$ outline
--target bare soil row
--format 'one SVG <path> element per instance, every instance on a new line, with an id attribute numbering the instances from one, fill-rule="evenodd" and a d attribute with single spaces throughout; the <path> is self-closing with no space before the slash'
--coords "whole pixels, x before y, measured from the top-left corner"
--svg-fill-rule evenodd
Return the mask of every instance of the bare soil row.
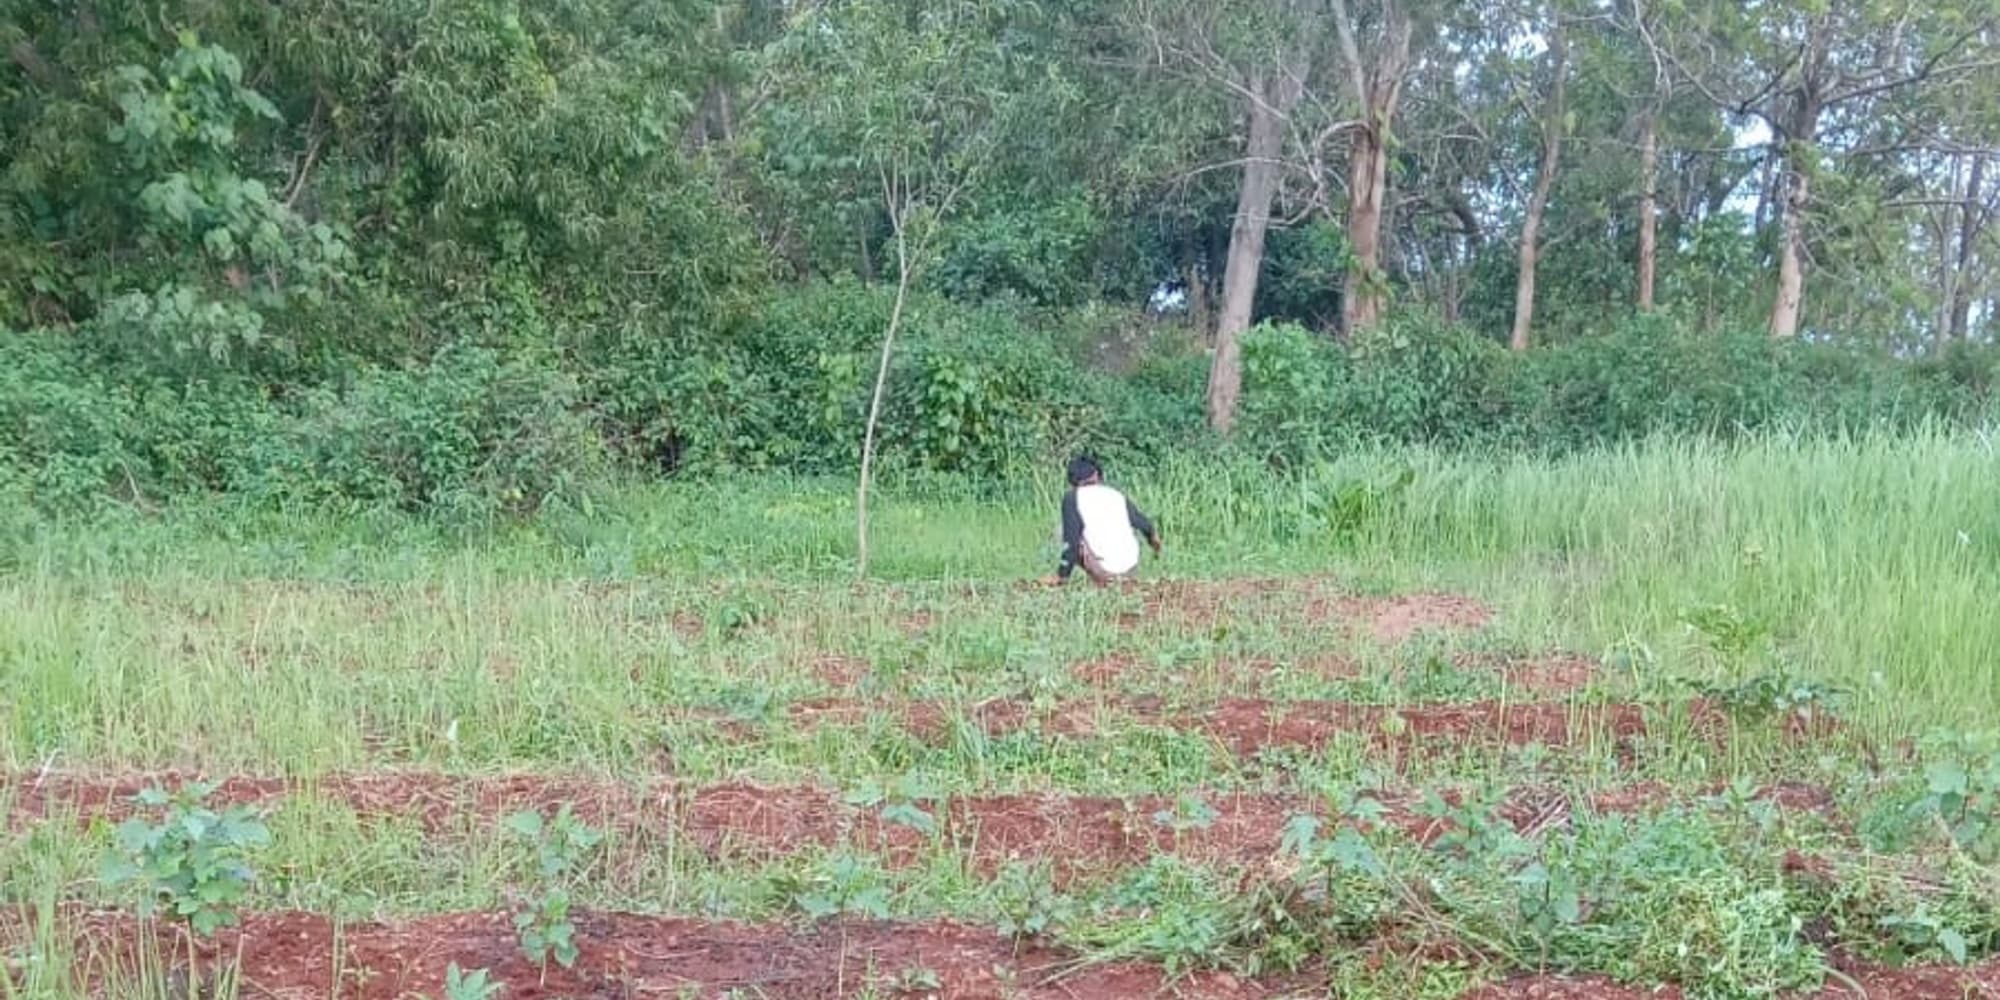
<path id="1" fill-rule="evenodd" d="M 771 786 L 737 783 L 693 787 L 666 782 L 637 786 L 549 776 L 465 778 L 422 772 L 338 775 L 306 781 L 234 776 L 220 782 L 210 803 L 282 810 L 298 796 L 346 807 L 368 821 L 420 821 L 429 833 L 445 835 L 495 829 L 505 816 L 524 809 L 548 813 L 567 803 L 585 823 L 616 831 L 639 847 L 671 840 L 716 859 L 769 860 L 808 850 L 847 846 L 881 855 L 889 865 L 906 864 L 940 847 L 961 853 L 974 868 L 988 874 L 1013 861 L 1050 864 L 1060 882 L 1137 864 L 1164 852 L 1207 863 L 1260 865 L 1278 855 L 1286 824 L 1296 816 L 1324 814 L 1324 801 L 1285 793 L 1234 793 L 1117 797 L 1047 793 L 958 796 L 907 802 L 928 818 L 915 824 L 901 811 L 852 802 L 838 791 L 814 786 Z M 10 803 L 10 829 L 48 821 L 116 821 L 133 814 L 132 796 L 148 787 L 178 785 L 177 775 L 27 775 L 0 778 L 0 803 Z M 1543 786 L 1521 786 L 1506 793 L 1497 812 L 1518 829 L 1534 834 L 1566 824 L 1580 810 L 1601 813 L 1635 812 L 1672 802 L 1677 794 L 1661 784 L 1636 784 L 1579 796 Z M 1379 823 L 1426 843 L 1454 828 L 1450 820 L 1426 815 L 1417 791 L 1374 794 L 1381 807 Z M 1789 809 L 1828 810 L 1832 798 L 1814 785 L 1781 785 L 1759 794 Z M 1461 796 L 1448 789 L 1440 797 L 1456 805 Z"/>
<path id="2" fill-rule="evenodd" d="M 943 922 L 840 924 L 805 928 L 612 914 L 581 913 L 576 920 L 581 958 L 572 969 L 538 967 L 522 956 L 506 913 L 443 914 L 405 922 L 337 925 L 320 916 L 302 913 L 260 913 L 202 949 L 200 970 L 234 969 L 239 995 L 308 1000 L 389 1000 L 441 996 L 447 967 L 488 970 L 511 1000 L 748 995 L 777 999 L 910 995 L 966 1000 L 1007 997 L 1079 1000 L 1164 996 L 1209 1000 L 1236 1000 L 1325 995 L 1312 976 L 1254 980 L 1217 972 L 1176 978 L 1146 962 L 1090 965 L 1059 949 L 1015 942 L 986 930 Z M 1846 975 L 1873 1000 L 1929 1000 L 2000 997 L 2000 962 L 1990 960 L 1962 968 L 1922 967 L 1895 969 L 1844 963 Z M 178 954 L 162 932 L 121 913 L 98 912 L 68 917 L 83 974 L 99 981 L 116 981 L 113 968 L 131 969 L 145 935 L 154 934 L 160 951 Z M 1479 988 L 1465 1000 L 1657 1000 L 1682 996 L 1677 989 L 1625 987 L 1595 978 L 1529 975 Z M 25 935 L 26 915 L 0 916 L 0 947 Z M 1852 986 L 1837 983 L 1812 995 L 1827 1000 L 1855 996 Z"/>

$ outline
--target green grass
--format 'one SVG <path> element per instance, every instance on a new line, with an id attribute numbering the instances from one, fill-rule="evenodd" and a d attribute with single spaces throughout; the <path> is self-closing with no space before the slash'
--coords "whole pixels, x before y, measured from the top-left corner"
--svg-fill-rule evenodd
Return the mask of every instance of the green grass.
<path id="1" fill-rule="evenodd" d="M 1771 867 L 1784 848 L 1806 846 L 1860 859 L 1937 857 L 1939 830 L 1908 819 L 1945 757 L 1877 752 L 1936 730 L 1979 730 L 2000 710 L 2000 618 L 1986 609 L 2000 588 L 2000 460 L 1983 437 L 1922 435 L 1845 440 L 1772 438 L 1739 445 L 1667 440 L 1555 459 L 1367 451 L 1285 476 L 1203 459 L 1118 480 L 1166 529 L 1169 555 L 1146 575 L 1191 580 L 1285 576 L 1292 589 L 1234 599 L 1214 620 L 1139 616 L 1143 595 L 1023 587 L 1052 568 L 1055 486 L 1049 480 L 888 490 L 877 503 L 873 580 L 854 583 L 851 497 L 845 484 L 764 479 L 626 486 L 528 522 L 472 530 L 386 514 L 250 514 L 217 504 L 59 523 L 17 517 L 0 540 L 0 768 L 19 774 L 177 768 L 208 773 L 300 776 L 410 768 L 473 776 L 525 770 L 644 785 L 753 781 L 848 790 L 907 781 L 948 797 L 1034 792 L 1110 796 L 1251 793 L 1334 801 L 1358 786 L 1423 791 L 1551 784 L 1576 796 L 1655 781 L 1690 799 L 1722 787 L 1798 781 L 1829 788 L 1850 828 L 1667 817 L 1580 827 L 1537 858 L 1577 865 L 1603 884 L 1649 885 L 1687 861 L 1687 894 L 1637 894 L 1614 921 L 1523 939 L 1517 899 L 1473 887 L 1510 884 L 1526 862 L 1506 853 L 1463 860 L 1385 844 L 1408 877 L 1363 885 L 1407 912 L 1407 886 L 1442 877 L 1470 894 L 1425 916 L 1440 931 L 1505 940 L 1496 969 L 1435 963 L 1393 975 L 1349 952 L 1321 958 L 1354 995 L 1448 995 L 1503 968 L 1537 964 L 1722 985 L 1811 973 L 1819 959 L 1770 928 L 1788 912 L 1834 913 L 1852 941 L 1882 939 L 1889 918 L 1946 911 L 1979 953 L 1997 943 L 1976 880 L 1914 903 L 1885 888 L 1848 899 L 1803 895 Z M 1298 944 L 1269 928 L 1275 901 L 1235 892 L 1244 872 L 1152 866 L 1103 873 L 1059 893 L 976 871 L 958 845 L 940 842 L 893 866 L 844 844 L 775 858 L 706 855 L 674 836 L 614 836 L 575 888 L 586 906 L 770 920 L 800 920 L 799 900 L 849 876 L 886 890 L 886 916 L 1000 922 L 1028 901 L 1068 912 L 1064 938 L 1086 954 L 1258 970 Z M 501 830 L 364 820 L 341 802 L 305 796 L 279 811 L 255 904 L 360 918 L 506 906 L 526 863 Z M 1133 698 L 1192 715 L 1244 697 L 1371 704 L 1636 700 L 1655 705 L 1656 736 L 1635 747 L 1477 748 L 1387 758 L 1364 733 L 1250 756 L 1132 714 Z M 116 901 L 93 877 L 107 832 L 56 820 L 0 839 L 0 902 L 45 911 L 50 900 Z M 1392 644 L 1308 615 L 1314 586 L 1367 595 L 1433 590 L 1473 595 L 1496 611 L 1491 626 Z M 988 736 L 963 723 L 927 739 L 903 723 L 902 708 L 921 701 L 960 721 L 995 698 L 1091 712 L 1092 734 Z M 1598 679 L 1568 696 L 1522 691 L 1456 661 L 1479 654 L 1539 655 L 1563 651 L 1605 659 Z M 5 936 L 39 963 L 0 980 L 0 996 L 73 997 L 80 974 L 49 955 L 60 935 L 42 919 Z M 1754 713 L 1756 699 L 1835 690 L 1844 731 L 1803 743 Z M 1744 714 L 1717 743 L 1672 720 L 1696 686 L 1737 693 Z M 825 698 L 862 699 L 873 711 L 808 727 L 790 721 L 791 707 Z M 1707 970 L 1674 967 L 1682 930 L 1728 960 Z M 1114 684 L 1089 684 L 1071 668 L 1112 656 L 1128 666 Z M 1407 467 L 1409 487 L 1361 500 L 1354 484 L 1387 482 Z M 1703 923 L 1751 906 L 1766 923 Z M 860 679 L 852 688 L 821 673 L 829 660 Z"/>

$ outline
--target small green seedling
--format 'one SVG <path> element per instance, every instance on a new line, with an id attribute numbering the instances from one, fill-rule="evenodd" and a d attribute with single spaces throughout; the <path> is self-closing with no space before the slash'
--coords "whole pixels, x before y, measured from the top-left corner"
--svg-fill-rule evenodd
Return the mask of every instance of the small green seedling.
<path id="1" fill-rule="evenodd" d="M 238 922 L 238 910 L 255 880 L 249 856 L 271 844 L 271 835 L 259 816 L 246 806 L 234 806 L 219 812 L 203 804 L 217 786 L 194 782 L 171 792 L 155 787 L 139 793 L 132 801 L 157 815 L 153 822 L 139 816 L 127 820 L 116 829 L 115 848 L 105 856 L 101 877 L 107 885 L 138 887 L 142 912 L 150 914 L 162 906 L 196 935 L 207 937 Z"/>
<path id="2" fill-rule="evenodd" d="M 1844 707 L 1847 693 L 1842 689 L 1782 671 L 1755 675 L 1735 684 L 1716 684 L 1694 681 L 1685 682 L 1698 696 L 1717 705 L 1741 722 L 1761 722 L 1776 718 L 1792 718 L 1835 717 Z"/>
<path id="3" fill-rule="evenodd" d="M 842 854 L 826 860 L 793 894 L 793 903 L 808 919 L 819 920 L 842 915 L 878 920 L 888 920 L 891 899 L 889 886 L 884 885 L 880 868 L 868 860 L 848 854 Z"/>
<path id="4" fill-rule="evenodd" d="M 501 992 L 501 984 L 490 980 L 488 970 L 483 968 L 465 972 L 454 962 L 447 968 L 444 1000 L 494 1000 Z"/>
<path id="5" fill-rule="evenodd" d="M 941 796 L 918 774 L 905 774 L 887 783 L 871 780 L 844 796 L 844 801 L 853 807 L 878 809 L 883 822 L 910 827 L 928 836 L 938 832 L 938 823 L 932 809 Z"/>
<path id="6" fill-rule="evenodd" d="M 1154 823 L 1180 833 L 1196 830 L 1205 830 L 1212 826 L 1219 813 L 1198 793 L 1185 792 L 1177 797 L 1172 807 L 1158 810 L 1153 817 Z"/>
<path id="7" fill-rule="evenodd" d="M 891 988 L 896 994 L 909 995 L 919 994 L 928 995 L 935 994 L 943 988 L 942 980 L 938 973 L 926 967 L 907 967 L 898 974 Z"/>
<path id="8" fill-rule="evenodd" d="M 1051 867 L 1046 863 L 1031 865 L 1016 861 L 1003 867 L 991 884 L 988 898 L 995 915 L 995 923 L 1000 933 L 1017 941 L 1056 932 L 1074 920 L 1077 914 L 1076 904 L 1056 890 Z"/>
<path id="9" fill-rule="evenodd" d="M 1732 660 L 1740 658 L 1763 646 L 1771 637 L 1771 627 L 1761 619 L 1745 614 L 1728 603 L 1693 606 L 1683 611 L 1680 619 L 1692 631 L 1701 634 L 1712 649 L 1726 659 Z"/>
<path id="10" fill-rule="evenodd" d="M 579 958 L 567 884 L 602 840 L 602 835 L 574 817 L 570 805 L 564 804 L 552 820 L 534 812 L 520 812 L 507 819 L 507 828 L 534 844 L 538 866 L 538 891 L 514 917 L 520 947 L 525 955 L 544 969 L 551 958 L 567 969 Z"/>

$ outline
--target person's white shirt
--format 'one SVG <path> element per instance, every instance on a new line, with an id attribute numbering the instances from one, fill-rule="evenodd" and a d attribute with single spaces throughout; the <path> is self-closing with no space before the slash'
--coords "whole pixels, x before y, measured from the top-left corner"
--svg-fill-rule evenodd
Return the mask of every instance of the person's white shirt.
<path id="1" fill-rule="evenodd" d="M 1078 486 L 1075 491 L 1077 510 L 1083 524 L 1083 540 L 1103 570 L 1111 575 L 1124 575 L 1137 568 L 1140 558 L 1140 543 L 1129 513 L 1127 498 L 1118 490 L 1103 484 Z"/>

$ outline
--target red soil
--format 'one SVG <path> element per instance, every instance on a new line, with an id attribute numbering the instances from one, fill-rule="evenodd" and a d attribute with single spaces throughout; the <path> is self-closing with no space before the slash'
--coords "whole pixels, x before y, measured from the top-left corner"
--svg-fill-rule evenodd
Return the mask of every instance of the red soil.
<path id="1" fill-rule="evenodd" d="M 536 967 L 520 953 L 506 914 L 449 914 L 398 923 L 332 924 L 323 917 L 301 913 L 252 914 L 241 928 L 204 947 L 203 964 L 238 961 L 242 995 L 307 1000 L 394 1000 L 441 995 L 446 967 L 487 970 L 511 1000 L 656 996 L 718 997 L 732 990 L 773 1000 L 890 995 L 982 1000 L 1005 997 L 1083 1000 L 1159 996 L 1217 1000 L 1316 995 L 1308 982 L 1256 981 L 1210 972 L 1172 981 L 1158 966 L 1136 963 L 1078 967 L 1071 954 L 1035 944 L 1016 945 L 988 931 L 947 923 L 849 923 L 802 929 L 632 915 L 584 913 L 576 916 L 580 959 L 573 969 Z M 1989 960 L 1966 968 L 1925 967 L 1898 969 L 1849 965 L 1844 970 L 1874 1000 L 1945 1000 L 1949 998 L 2000 998 L 2000 961 Z M 1475 990 L 1465 1000 L 1662 1000 L 1684 996 L 1679 989 L 1626 987 L 1596 977 L 1520 976 Z M 91 913 L 72 917 L 84 974 L 100 979 L 108 967 L 129 967 L 143 928 L 127 914 Z M 18 915 L 0 918 L 0 953 L 10 950 L 27 926 Z M 1813 997 L 1834 1000 L 1855 995 L 1845 984 L 1831 983 Z M 163 938 L 160 951 L 178 956 Z"/>
<path id="2" fill-rule="evenodd" d="M 1585 688 L 1597 678 L 1600 672 L 1599 665 L 1588 658 L 1565 654 L 1529 657 L 1484 654 L 1461 657 L 1454 664 L 1462 670 L 1492 672 L 1507 688 L 1547 695 L 1568 694 Z"/>
<path id="3" fill-rule="evenodd" d="M 1387 598 L 1344 597 L 1332 602 L 1330 614 L 1322 602 L 1317 601 L 1307 609 L 1308 620 L 1334 618 L 1364 627 L 1375 640 L 1385 643 L 1399 643 L 1421 632 L 1447 630 L 1476 630 L 1488 624 L 1492 616 L 1491 609 L 1469 598 L 1445 594 L 1416 594 Z"/>
<path id="4" fill-rule="evenodd" d="M 485 821 L 523 810 L 550 812 L 568 803 L 580 820 L 595 825 L 609 825 L 653 811 L 660 804 L 618 784 L 548 775 L 520 775 L 485 778 L 464 778 L 428 772 L 381 772 L 334 776 L 302 781 L 263 777 L 232 777 L 222 780 L 209 803 L 259 807 L 273 805 L 296 793 L 343 803 L 364 817 L 417 818 L 430 831 L 442 831 L 470 818 Z M 174 787 L 196 777 L 175 772 L 112 775 L 61 773 L 0 775 L 0 800 L 11 807 L 10 826 L 62 815 L 118 821 L 136 812 L 130 798 L 149 787 Z"/>
<path id="5" fill-rule="evenodd" d="M 874 717 L 888 718 L 907 727 L 920 738 L 935 744 L 949 738 L 953 721 L 961 719 L 994 737 L 1034 728 L 1046 735 L 1083 739 L 1099 735 L 1100 721 L 1171 729 L 1208 736 L 1238 755 L 1250 756 L 1267 747 L 1321 748 L 1344 732 L 1365 734 L 1377 748 L 1398 752 L 1431 748 L 1539 744 L 1555 748 L 1598 736 L 1624 744 L 1647 733 L 1646 708 L 1636 704 L 1576 705 L 1559 702 L 1483 702 L 1395 707 L 1321 701 L 1281 701 L 1235 698 L 1188 706 L 1170 706 L 1158 697 L 1063 702 L 1043 707 L 1019 700 L 999 699 L 958 707 L 933 702 L 871 703 L 845 698 L 820 699 L 791 705 L 790 722 L 795 725 L 859 725 Z M 754 736 L 751 727 L 731 723 L 730 730 L 743 739 Z M 1698 708 L 1697 717 L 1706 719 L 1713 714 Z"/>
<path id="6" fill-rule="evenodd" d="M 1120 653 L 1071 665 L 1070 674 L 1079 684 L 1098 689 L 1114 689 L 1126 685 L 1158 684 L 1162 678 L 1212 678 L 1234 689 L 1255 692 L 1264 690 L 1273 674 L 1279 671 L 1330 681 L 1354 680 L 1363 676 L 1361 665 L 1349 658 L 1335 655 L 1318 655 L 1284 661 L 1267 658 L 1229 659 L 1157 668 L 1137 661 L 1130 653 Z M 1566 654 L 1526 657 L 1497 654 L 1475 654 L 1458 657 L 1453 666 L 1466 671 L 1491 673 L 1504 685 L 1514 690 L 1541 695 L 1568 695 L 1588 686 L 1600 673 L 1598 665 L 1587 658 Z"/>
<path id="7" fill-rule="evenodd" d="M 1131 682 L 1135 686 L 1148 684 L 1156 686 L 1162 678 L 1211 677 L 1233 688 L 1255 691 L 1262 690 L 1273 673 L 1282 670 L 1294 675 L 1303 675 L 1325 680 L 1347 680 L 1362 676 L 1361 666 L 1351 659 L 1335 655 L 1318 655 L 1280 662 L 1271 658 L 1227 659 L 1165 667 L 1149 666 L 1136 660 L 1130 653 L 1117 653 L 1100 659 L 1073 664 L 1069 673 L 1077 682 L 1091 688 L 1114 689 Z"/>
<path id="8" fill-rule="evenodd" d="M 1148 621 L 1162 621 L 1203 628 L 1226 623 L 1242 613 L 1278 613 L 1270 604 L 1277 599 L 1302 594 L 1308 599 L 1300 615 L 1301 624 L 1316 626 L 1338 624 L 1386 643 L 1400 642 L 1422 631 L 1445 629 L 1476 629 L 1485 626 L 1493 615 L 1486 606 L 1470 598 L 1446 594 L 1415 594 L 1384 598 L 1341 595 L 1330 581 L 1306 579 L 1244 579 L 1215 581 L 1173 581 L 1136 584 L 1131 588 L 1142 595 L 1143 610 L 1121 616 L 1121 624 L 1132 628 Z"/>
<path id="9" fill-rule="evenodd" d="M 575 917 L 581 958 L 572 970 L 551 964 L 545 971 L 523 958 L 506 914 L 453 914 L 394 924 L 366 923 L 336 927 L 316 914 L 284 913 L 251 916 L 241 930 L 223 933 L 204 959 L 241 957 L 242 995 L 293 1000 L 394 1000 L 441 996 L 447 966 L 488 970 L 509 1000 L 608 1000 L 647 996 L 713 998 L 732 990 L 772 1000 L 889 995 L 950 998 L 1076 998 L 1086 1000 L 1171 995 L 1212 1000 L 1240 1000 L 1281 995 L 1282 987 L 1211 973 L 1172 983 L 1158 966 L 1134 963 L 1090 967 L 1056 978 L 1073 956 L 1037 946 L 1020 948 L 989 931 L 948 924 L 848 924 L 802 929 L 615 914 L 582 914 Z M 96 914 L 84 917 L 81 943 L 101 970 L 107 962 L 129 963 L 140 927 L 124 915 Z M 901 977 L 928 973 L 939 985 L 909 992 L 897 988 Z"/>
<path id="10" fill-rule="evenodd" d="M 572 801 L 581 819 L 640 839 L 683 837 L 691 848 L 712 856 L 763 859 L 845 844 L 882 855 L 889 864 L 911 863 L 936 838 L 988 875 L 1010 861 L 1048 861 L 1060 882 L 1135 864 L 1164 852 L 1203 862 L 1256 865 L 1278 853 L 1285 824 L 1294 816 L 1323 810 L 1319 801 L 1289 794 L 1202 793 L 1183 799 L 1161 796 L 1107 797 L 1045 793 L 966 796 L 914 803 L 931 817 L 935 834 L 883 819 L 885 810 L 848 805 L 835 791 L 811 786 L 764 786 L 740 783 L 691 788 L 664 783 L 643 789 L 542 777 L 463 779 L 424 773 L 335 776 L 290 787 L 283 779 L 233 778 L 221 784 L 211 803 L 281 809 L 294 790 L 345 804 L 366 819 L 420 818 L 431 832 L 491 828 L 505 815 L 526 807 L 548 811 Z M 173 785 L 174 776 L 53 776 L 0 778 L 0 800 L 12 800 L 11 827 L 70 816 L 84 822 L 131 815 L 130 795 L 153 784 Z M 1499 808 L 1502 818 L 1534 835 L 1568 823 L 1576 802 L 1557 789 L 1526 785 L 1510 791 Z M 1450 823 L 1420 814 L 1418 794 L 1377 792 L 1383 822 L 1425 843 L 1450 830 Z M 1602 791 L 1592 796 L 1588 807 L 1603 812 L 1634 812 L 1670 802 L 1675 794 L 1663 786 L 1648 784 Z M 1814 810 L 1831 806 L 1824 789 L 1786 784 L 1759 793 L 1787 809 Z M 1442 797 L 1455 804 L 1459 796 L 1448 789 Z"/>

